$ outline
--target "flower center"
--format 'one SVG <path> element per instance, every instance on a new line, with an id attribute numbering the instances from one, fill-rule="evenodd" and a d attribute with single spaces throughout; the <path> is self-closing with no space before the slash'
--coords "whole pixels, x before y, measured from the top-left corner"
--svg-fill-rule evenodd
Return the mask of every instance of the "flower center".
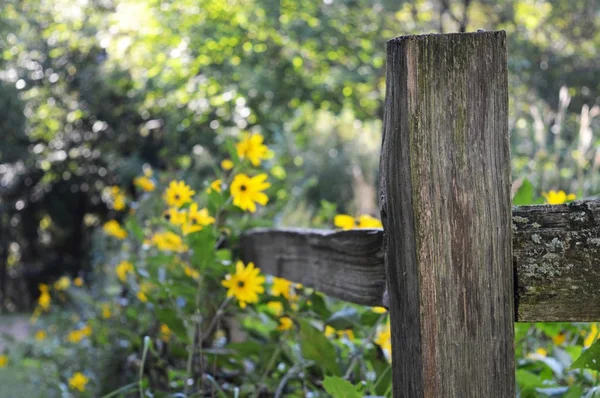
<path id="1" fill-rule="evenodd" d="M 240 187 L 240 191 L 245 192 L 247 189 L 246 185 L 242 184 Z"/>
<path id="2" fill-rule="evenodd" d="M 179 200 L 180 199 L 180 195 L 179 194 L 175 194 L 174 197 L 175 200 Z"/>
<path id="3" fill-rule="evenodd" d="M 245 286 L 245 282 L 243 281 L 239 281 L 238 280 L 237 285 L 239 288 L 243 288 Z"/>

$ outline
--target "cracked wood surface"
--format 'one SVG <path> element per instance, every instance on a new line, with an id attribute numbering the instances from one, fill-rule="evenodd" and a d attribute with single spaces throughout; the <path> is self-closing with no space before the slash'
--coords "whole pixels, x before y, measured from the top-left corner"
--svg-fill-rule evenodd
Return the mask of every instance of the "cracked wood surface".
<path id="1" fill-rule="evenodd" d="M 513 264 L 515 272 L 515 289 L 516 321 L 526 322 L 561 321 L 581 322 L 600 321 L 600 244 L 600 200 L 585 200 L 563 205 L 537 205 L 513 207 Z M 358 304 L 373 306 L 384 306 L 385 275 L 382 240 L 383 230 L 366 230 L 336 231 L 301 229 L 254 229 L 242 237 L 242 250 L 244 261 L 254 261 L 264 272 L 310 286 L 327 295 Z"/>

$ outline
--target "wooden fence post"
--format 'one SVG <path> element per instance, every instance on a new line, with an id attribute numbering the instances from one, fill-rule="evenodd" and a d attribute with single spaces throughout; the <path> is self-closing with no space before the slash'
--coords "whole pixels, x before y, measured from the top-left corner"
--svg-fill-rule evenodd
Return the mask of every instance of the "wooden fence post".
<path id="1" fill-rule="evenodd" d="M 513 281 L 509 146 L 506 36 L 504 32 L 483 33 L 406 36 L 389 41 L 387 47 L 387 85 L 383 140 L 380 168 L 381 210 L 384 227 L 384 252 L 388 284 L 392 334 L 393 390 L 395 397 L 515 397 Z"/>

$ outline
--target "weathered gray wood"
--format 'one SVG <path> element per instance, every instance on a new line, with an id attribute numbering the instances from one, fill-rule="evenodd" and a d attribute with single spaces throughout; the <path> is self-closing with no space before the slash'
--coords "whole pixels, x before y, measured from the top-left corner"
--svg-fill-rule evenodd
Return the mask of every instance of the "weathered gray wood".
<path id="1" fill-rule="evenodd" d="M 513 262 L 517 270 L 516 287 L 517 321 L 600 321 L 600 298 L 598 294 L 600 287 L 600 200 L 593 201 L 579 201 L 564 205 L 526 206 L 513 210 Z"/>
<path id="2" fill-rule="evenodd" d="M 600 321 L 600 299 L 597 292 L 600 287 L 600 200 L 585 200 L 563 205 L 542 205 L 513 207 L 513 264 L 516 284 L 515 289 L 516 321 L 526 322 L 545 321 L 568 321 L 575 322 Z M 244 261 L 254 261 L 264 273 L 278 276 L 313 287 L 327 295 L 358 304 L 377 306 L 384 305 L 382 299 L 385 282 L 385 273 L 383 257 L 383 230 L 330 231 L 303 229 L 255 229 L 242 236 L 242 252 Z M 334 280 L 309 275 L 342 275 L 347 284 L 340 285 L 341 277 Z M 341 254 L 349 247 L 348 256 Z"/>
<path id="3" fill-rule="evenodd" d="M 382 236 L 380 230 L 364 230 L 334 231 L 290 229 L 284 230 L 267 230 L 254 230 L 244 235 L 241 240 L 242 258 L 245 262 L 253 261 L 265 273 L 284 277 L 289 280 L 307 285 L 332 296 L 354 303 L 373 306 L 380 305 L 385 291 L 385 274 L 381 241 Z"/>
<path id="4" fill-rule="evenodd" d="M 393 392 L 395 397 L 515 397 L 514 360 L 513 289 L 509 144 L 506 36 L 504 32 L 409 36 L 389 40 L 387 47 L 387 87 L 380 169 L 381 211 L 384 228 L 384 252 L 389 293 L 392 340 Z"/>

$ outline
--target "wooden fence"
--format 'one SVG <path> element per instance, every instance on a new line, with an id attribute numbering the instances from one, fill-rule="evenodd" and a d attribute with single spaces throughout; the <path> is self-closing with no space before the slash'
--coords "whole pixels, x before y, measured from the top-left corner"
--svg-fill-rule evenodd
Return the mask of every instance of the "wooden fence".
<path id="1" fill-rule="evenodd" d="M 600 201 L 580 201 L 569 204 L 511 207 L 506 35 L 503 31 L 398 37 L 387 43 L 387 83 L 383 139 L 380 164 L 381 214 L 384 230 L 331 231 L 290 229 L 252 230 L 241 239 L 244 261 L 253 261 L 266 273 L 305 284 L 331 296 L 359 304 L 389 307 L 392 339 L 393 393 L 395 397 L 515 397 L 514 321 L 591 321 L 600 319 L 600 308 L 597 290 L 600 286 Z"/>

